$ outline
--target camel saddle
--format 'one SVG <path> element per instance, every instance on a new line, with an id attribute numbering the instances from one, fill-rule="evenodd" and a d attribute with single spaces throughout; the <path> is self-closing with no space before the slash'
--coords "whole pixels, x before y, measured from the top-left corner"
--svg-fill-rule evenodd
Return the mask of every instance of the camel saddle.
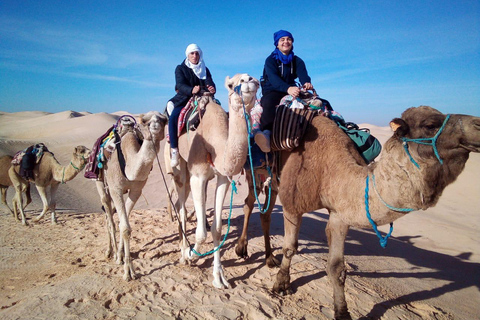
<path id="1" fill-rule="evenodd" d="M 27 180 L 34 180 L 33 170 L 35 167 L 35 165 L 39 163 L 44 153 L 45 152 L 49 152 L 47 147 L 42 143 L 38 143 L 16 153 L 11 161 L 12 165 L 20 165 L 19 173 L 21 177 Z"/>

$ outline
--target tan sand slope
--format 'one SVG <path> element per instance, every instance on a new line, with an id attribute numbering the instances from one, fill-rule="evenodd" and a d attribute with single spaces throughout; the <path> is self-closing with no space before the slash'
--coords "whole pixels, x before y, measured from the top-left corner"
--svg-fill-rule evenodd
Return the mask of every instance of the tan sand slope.
<path id="1" fill-rule="evenodd" d="M 223 249 L 225 273 L 233 288 L 229 290 L 216 290 L 211 285 L 211 256 L 199 259 L 193 266 L 179 265 L 177 224 L 171 221 L 165 210 L 167 198 L 161 170 L 155 165 L 141 199 L 131 215 L 132 235 L 131 247 L 133 262 L 140 279 L 126 283 L 122 280 L 123 268 L 104 257 L 107 241 L 105 222 L 94 183 L 79 175 L 73 180 L 59 187 L 57 203 L 59 225 L 53 227 L 48 219 L 26 227 L 15 221 L 3 206 L 0 210 L 2 225 L 0 236 L 0 319 L 309 319 L 332 319 L 332 290 L 325 273 L 327 246 L 324 230 L 328 215 L 323 211 L 305 214 L 300 234 L 299 253 L 293 260 L 291 275 L 296 294 L 284 297 L 272 294 L 271 290 L 277 270 L 264 266 L 263 239 L 258 213 L 253 217 L 250 226 L 249 259 L 245 261 L 236 257 L 234 247 L 243 222 L 242 206 L 246 193 L 244 177 L 236 177 L 241 183 L 238 195 L 234 195 L 230 233 Z M 381 248 L 372 230 L 351 230 L 346 245 L 346 259 L 350 271 L 346 286 L 347 301 L 353 318 L 386 319 L 476 319 L 480 313 L 480 237 L 478 233 L 480 226 L 480 154 L 472 154 L 465 169 L 456 182 L 446 189 L 438 205 L 426 211 L 414 212 L 395 222 L 393 235 L 386 249 Z M 43 112 L 0 113 L 0 155 L 12 154 L 36 142 L 44 142 L 63 165 L 67 165 L 75 146 L 81 144 L 91 148 L 96 139 L 112 125 L 123 112 L 113 114 L 67 111 L 54 114 Z M 272 218 L 272 245 L 277 256 L 281 257 L 283 226 L 281 207 L 278 203 Z M 26 209 L 29 222 L 41 209 L 41 202 L 33 187 L 33 203 Z M 373 134 L 383 142 L 390 136 L 390 128 L 370 126 Z M 194 241 L 194 221 L 189 224 L 188 234 L 190 241 Z M 229 205 L 225 202 L 224 229 L 225 234 Z M 207 207 L 212 208 L 213 195 L 210 189 Z M 212 249 L 210 235 L 203 251 Z M 8 202 L 13 197 L 13 189 L 9 189 Z M 158 161 L 163 165 L 162 150 Z"/>

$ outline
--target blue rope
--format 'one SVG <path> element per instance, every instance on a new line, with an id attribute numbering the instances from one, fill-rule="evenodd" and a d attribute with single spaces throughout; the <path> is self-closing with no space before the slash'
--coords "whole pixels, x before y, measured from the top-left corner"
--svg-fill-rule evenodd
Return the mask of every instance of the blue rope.
<path id="1" fill-rule="evenodd" d="M 448 114 L 445 119 L 442 125 L 434 137 L 430 138 L 425 138 L 411 139 L 403 137 L 401 139 L 403 142 L 404 148 L 412 163 L 418 168 L 420 168 L 419 164 L 414 160 L 409 151 L 407 142 L 413 142 L 419 144 L 428 145 L 432 146 L 435 154 L 439 162 L 439 163 L 443 165 L 443 160 L 440 158 L 436 144 L 438 138 L 444 129 L 451 115 L 449 114 Z"/>
<path id="2" fill-rule="evenodd" d="M 387 241 L 388 239 L 391 235 L 393 231 L 393 222 L 390 223 L 390 229 L 389 233 L 385 236 L 382 236 L 378 230 L 376 223 L 375 223 L 371 217 L 369 207 L 369 200 L 368 196 L 369 190 L 369 177 L 367 174 L 366 182 L 365 195 L 365 199 L 366 215 L 376 234 L 379 239 L 380 244 L 383 249 L 387 246 Z"/>
<path id="3" fill-rule="evenodd" d="M 408 213 L 413 211 L 417 211 L 419 209 L 403 208 L 397 208 L 390 205 L 386 203 L 380 195 L 377 189 L 375 179 L 375 175 L 372 174 L 372 178 L 375 191 L 381 201 L 385 206 L 391 210 L 404 213 Z M 368 177 L 367 178 L 368 180 Z"/>
<path id="4" fill-rule="evenodd" d="M 233 193 L 238 194 L 235 182 L 236 181 L 232 180 L 232 189 L 230 203 L 230 210 L 228 218 L 228 224 L 227 231 L 222 241 L 219 246 L 212 250 L 208 252 L 202 254 L 198 252 L 190 245 L 190 250 L 197 255 L 201 257 L 209 255 L 214 253 L 220 249 L 224 244 L 226 240 L 229 233 L 231 222 L 231 216 L 233 208 L 232 204 L 233 202 Z"/>
<path id="5" fill-rule="evenodd" d="M 271 194 L 271 181 L 273 178 L 273 176 L 269 166 L 267 164 L 267 170 L 270 177 L 269 188 L 267 205 L 263 211 L 258 196 L 256 189 L 256 182 L 251 151 L 250 137 L 252 136 L 250 123 L 248 114 L 246 111 L 244 102 L 243 97 L 241 91 L 241 85 L 239 85 L 233 89 L 234 91 L 241 96 L 242 100 L 244 115 L 247 127 L 248 135 L 248 154 L 250 162 L 250 168 L 252 175 L 252 180 L 254 191 L 255 196 L 258 208 L 261 214 L 265 214 L 270 206 Z"/>

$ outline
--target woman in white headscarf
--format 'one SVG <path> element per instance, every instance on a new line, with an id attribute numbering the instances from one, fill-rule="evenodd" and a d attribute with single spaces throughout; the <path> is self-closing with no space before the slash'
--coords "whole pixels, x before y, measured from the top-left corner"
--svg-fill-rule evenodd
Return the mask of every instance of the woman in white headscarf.
<path id="1" fill-rule="evenodd" d="M 199 93 L 201 89 L 208 90 L 210 93 L 215 94 L 216 88 L 209 70 L 205 65 L 203 58 L 203 53 L 197 44 L 190 44 L 185 50 L 186 59 L 179 65 L 175 68 L 175 76 L 176 82 L 175 89 L 177 93 L 173 98 L 169 100 L 168 104 L 173 104 L 173 109 L 170 114 L 168 127 L 171 150 L 171 166 L 174 167 L 178 164 L 178 129 L 177 127 L 179 115 L 182 109 L 193 95 Z"/>

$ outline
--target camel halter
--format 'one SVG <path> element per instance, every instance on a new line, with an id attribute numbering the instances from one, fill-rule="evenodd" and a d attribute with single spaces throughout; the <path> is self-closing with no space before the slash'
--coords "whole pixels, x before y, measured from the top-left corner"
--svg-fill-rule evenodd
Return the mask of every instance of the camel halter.
<path id="1" fill-rule="evenodd" d="M 409 151 L 408 144 L 407 142 L 413 142 L 419 144 L 427 145 L 431 145 L 433 148 L 435 155 L 439 162 L 439 163 L 443 165 L 443 160 L 440 158 L 436 144 L 438 138 L 442 132 L 446 125 L 446 124 L 450 117 L 450 114 L 448 114 L 442 125 L 434 137 L 430 138 L 409 139 L 409 138 L 402 137 L 401 140 L 403 141 L 403 145 L 405 150 L 411 161 L 419 170 L 420 168 L 419 164 L 415 161 Z"/>

